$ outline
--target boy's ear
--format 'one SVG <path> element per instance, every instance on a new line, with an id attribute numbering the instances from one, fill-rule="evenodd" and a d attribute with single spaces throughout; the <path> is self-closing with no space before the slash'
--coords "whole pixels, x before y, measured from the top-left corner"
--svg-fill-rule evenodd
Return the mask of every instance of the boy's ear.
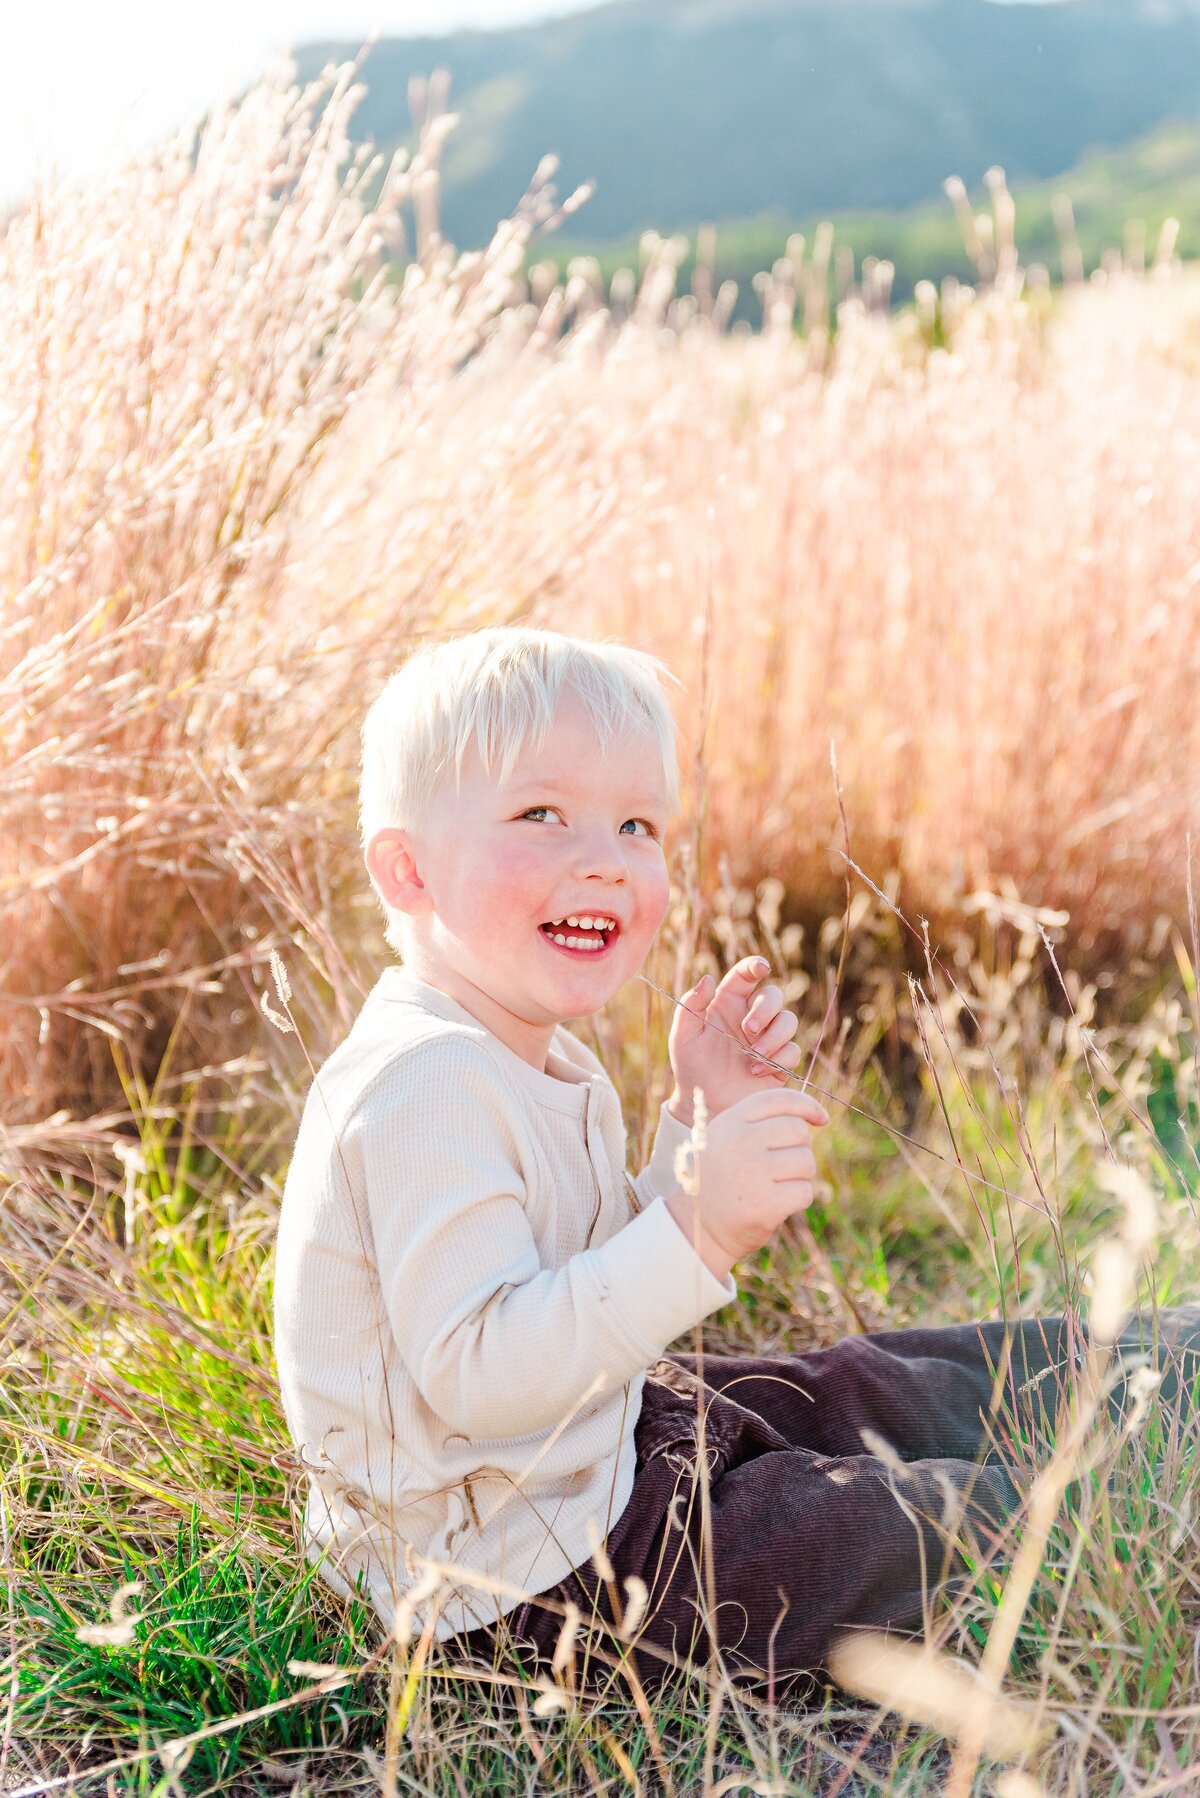
<path id="1" fill-rule="evenodd" d="M 388 905 L 408 913 L 417 914 L 431 910 L 431 901 L 418 872 L 411 840 L 405 831 L 390 827 L 378 831 L 367 843 L 364 857 L 369 874 L 378 891 Z"/>

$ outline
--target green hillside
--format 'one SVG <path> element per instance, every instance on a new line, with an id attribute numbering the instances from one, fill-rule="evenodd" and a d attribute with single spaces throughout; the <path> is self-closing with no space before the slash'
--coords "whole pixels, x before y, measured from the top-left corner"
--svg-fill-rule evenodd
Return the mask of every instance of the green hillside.
<path id="1" fill-rule="evenodd" d="M 1014 184 L 1017 246 L 1023 263 L 1043 262 L 1055 281 L 1060 277 L 1059 243 L 1053 216 L 1054 197 L 1065 192 L 1071 198 L 1082 261 L 1087 271 L 1097 267 L 1108 248 L 1125 249 L 1127 224 L 1136 220 L 1144 230 L 1146 259 L 1151 261 L 1164 219 L 1175 217 L 1181 222 L 1177 248 L 1183 257 L 1200 258 L 1200 122 L 1167 125 L 1122 150 L 1094 152 L 1053 180 Z M 895 264 L 894 298 L 908 299 L 918 279 L 940 280 L 949 273 L 970 281 L 975 275 L 949 201 L 940 193 L 936 199 L 904 212 L 830 213 L 835 245 L 851 249 L 857 270 L 867 254 Z M 750 284 L 752 276 L 783 254 L 788 235 L 802 233 L 810 245 L 821 214 L 789 219 L 769 213 L 753 219 L 725 221 L 715 227 L 715 279 L 735 279 L 740 289 L 736 316 L 757 319 L 760 311 Z M 595 255 L 607 281 L 618 268 L 638 266 L 638 238 L 600 246 L 579 230 L 568 239 L 557 233 L 538 246 L 534 260 L 552 261 L 562 269 L 575 254 Z M 980 182 L 969 191 L 975 212 L 988 210 L 987 191 Z M 694 266 L 695 234 L 680 272 L 684 287 Z M 588 215 L 585 207 L 572 222 L 582 227 Z"/>
<path id="2" fill-rule="evenodd" d="M 450 104 L 462 118 L 445 151 L 443 220 L 447 235 L 462 247 L 479 246 L 514 205 L 546 151 L 561 156 L 560 192 L 593 178 L 597 189 L 577 223 L 593 243 L 691 228 L 707 219 L 805 219 L 903 211 L 937 197 L 947 173 L 976 183 L 991 164 L 1003 165 L 1013 185 L 1053 178 L 1096 150 L 1119 148 L 1172 120 L 1200 119 L 1200 9 L 1181 0 L 1078 0 L 1056 5 L 998 5 L 985 0 L 616 0 L 583 13 L 517 28 L 377 42 L 363 64 L 368 91 L 354 123 L 358 134 L 388 148 L 411 140 L 409 80 L 444 65 L 451 75 Z M 304 46 L 295 53 L 302 79 L 355 54 L 360 45 L 345 41 Z M 927 226 L 910 220 L 903 235 L 928 228 L 930 249 L 941 240 L 932 215 Z M 878 226 L 867 218 L 845 227 L 848 242 Z M 890 245 L 877 234 L 861 241 L 886 254 Z"/>

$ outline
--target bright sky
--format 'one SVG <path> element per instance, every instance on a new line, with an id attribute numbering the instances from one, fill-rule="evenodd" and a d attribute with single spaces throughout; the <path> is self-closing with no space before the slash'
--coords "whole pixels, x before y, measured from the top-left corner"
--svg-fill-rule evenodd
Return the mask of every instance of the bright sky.
<path id="1" fill-rule="evenodd" d="M 373 30 L 392 35 L 439 33 L 466 26 L 499 25 L 576 10 L 596 0 L 197 0 L 36 0 L 5 9 L 1 42 L 9 71 L 0 119 L 0 199 L 10 200 L 25 190 L 36 174 L 80 173 L 174 131 L 222 99 L 236 95 L 258 75 L 275 51 L 307 40 L 333 38 L 362 42 Z"/>
<path id="2" fill-rule="evenodd" d="M 275 51 L 308 40 L 327 38 L 361 42 L 376 29 L 382 34 L 419 35 L 472 26 L 500 25 L 582 9 L 597 0 L 21 0 L 5 12 L 1 41 L 10 71 L 0 115 L 0 202 L 18 197 L 37 174 L 79 174 L 172 132 L 243 89 L 260 73 Z"/>

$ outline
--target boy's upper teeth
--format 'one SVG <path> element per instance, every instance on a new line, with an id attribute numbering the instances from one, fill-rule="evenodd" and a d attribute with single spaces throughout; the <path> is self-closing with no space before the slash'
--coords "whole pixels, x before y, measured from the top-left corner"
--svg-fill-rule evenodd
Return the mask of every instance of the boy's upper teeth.
<path id="1" fill-rule="evenodd" d="M 600 915 L 594 916 L 584 914 L 577 916 L 571 916 L 555 922 L 556 927 L 565 924 L 575 927 L 616 929 L 616 924 L 614 920 Z"/>

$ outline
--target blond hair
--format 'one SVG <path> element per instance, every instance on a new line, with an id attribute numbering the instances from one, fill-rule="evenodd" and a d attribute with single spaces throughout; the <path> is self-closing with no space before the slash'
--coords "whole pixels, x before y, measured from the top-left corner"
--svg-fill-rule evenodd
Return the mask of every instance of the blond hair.
<path id="1" fill-rule="evenodd" d="M 463 758 L 473 738 L 484 770 L 490 775 L 499 759 L 499 781 L 507 781 L 528 738 L 537 750 L 545 745 L 563 690 L 570 690 L 582 700 L 604 748 L 621 729 L 648 727 L 658 744 L 671 812 L 679 807 L 680 781 L 674 721 L 662 683 L 683 684 L 658 658 L 618 642 L 586 640 L 536 628 L 504 626 L 473 631 L 413 652 L 389 678 L 367 712 L 362 727 L 359 829 L 363 850 L 376 832 L 384 828 L 418 829 L 425 820 L 426 808 L 453 767 L 455 792 L 460 791 Z M 399 916 L 380 898 L 389 924 L 384 937 L 400 953 Z"/>

